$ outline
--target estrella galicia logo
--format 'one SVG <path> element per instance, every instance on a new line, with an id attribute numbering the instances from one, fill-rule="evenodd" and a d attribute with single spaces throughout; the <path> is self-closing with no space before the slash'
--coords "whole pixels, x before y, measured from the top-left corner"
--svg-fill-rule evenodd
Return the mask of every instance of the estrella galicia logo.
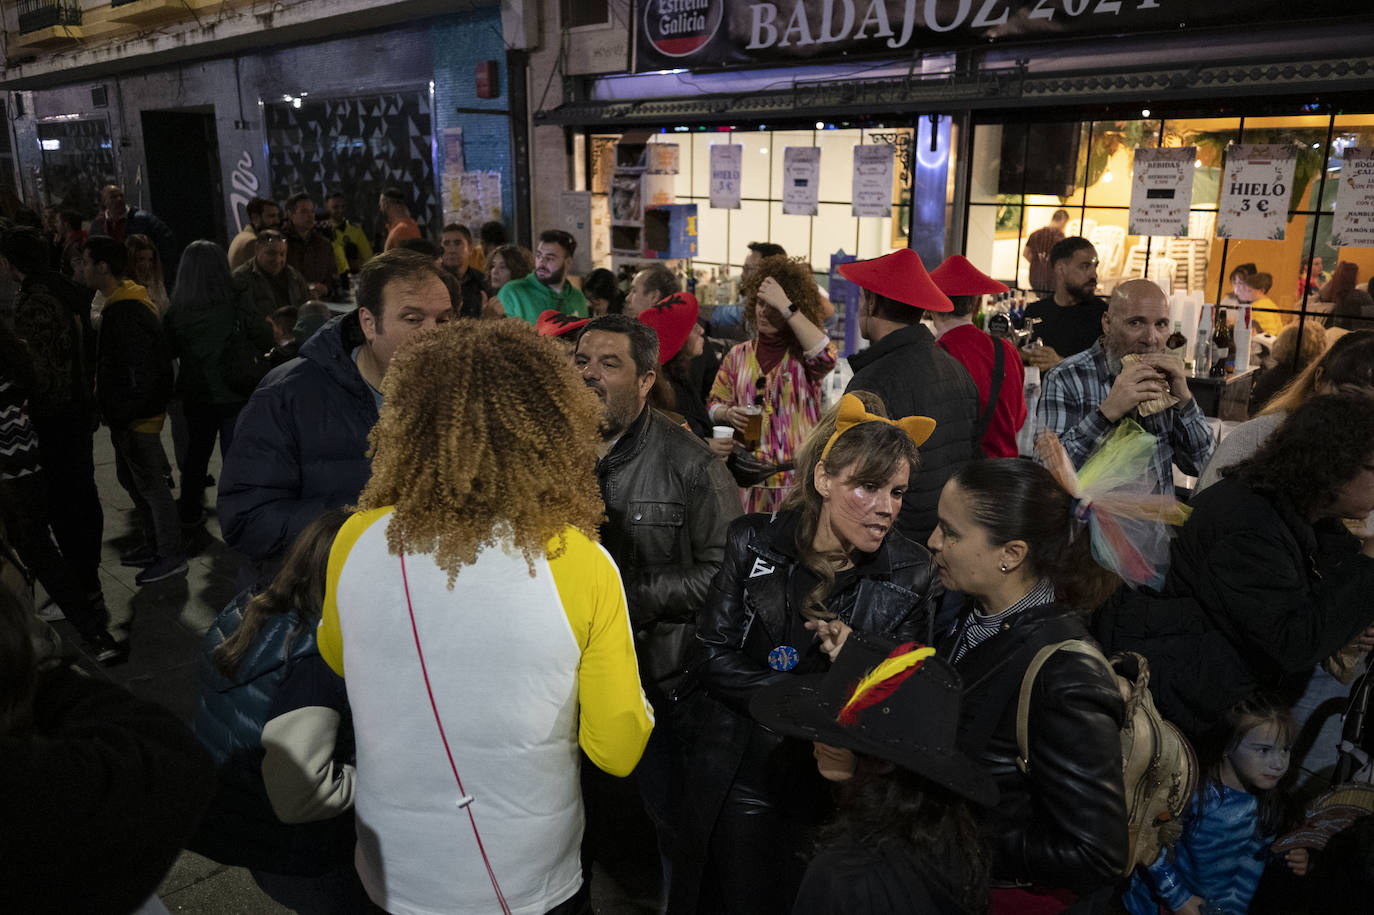
<path id="1" fill-rule="evenodd" d="M 659 53 L 668 57 L 686 57 L 698 51 L 708 43 L 717 31 L 723 18 L 725 0 L 645 0 L 643 11 L 644 32 L 648 43 Z"/>

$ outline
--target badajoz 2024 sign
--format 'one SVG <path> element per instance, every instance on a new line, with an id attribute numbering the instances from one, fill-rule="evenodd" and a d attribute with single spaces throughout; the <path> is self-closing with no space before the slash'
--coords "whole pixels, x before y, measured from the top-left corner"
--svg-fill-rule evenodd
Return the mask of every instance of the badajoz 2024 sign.
<path id="1" fill-rule="evenodd" d="M 1350 4 L 1341 0 L 1312 0 L 1300 5 L 1282 0 L 1023 0 L 770 0 L 640 0 L 636 10 L 635 71 L 681 68 L 704 69 L 855 57 L 907 56 L 919 50 L 984 45 L 988 43 L 1243 26 L 1351 18 Z"/>

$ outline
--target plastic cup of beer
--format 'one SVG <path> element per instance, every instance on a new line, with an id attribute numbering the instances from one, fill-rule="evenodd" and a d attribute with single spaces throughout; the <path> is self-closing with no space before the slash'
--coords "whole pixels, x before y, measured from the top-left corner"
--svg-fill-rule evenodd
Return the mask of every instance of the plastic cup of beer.
<path id="1" fill-rule="evenodd" d="M 756 405 L 751 406 L 747 405 L 739 407 L 746 415 L 746 427 L 742 434 L 743 444 L 746 449 L 752 451 L 758 450 L 760 446 L 762 433 L 762 423 L 763 407 Z"/>
<path id="2" fill-rule="evenodd" d="M 715 425 L 712 427 L 713 439 L 724 439 L 733 438 L 735 430 L 732 426 L 726 425 Z"/>

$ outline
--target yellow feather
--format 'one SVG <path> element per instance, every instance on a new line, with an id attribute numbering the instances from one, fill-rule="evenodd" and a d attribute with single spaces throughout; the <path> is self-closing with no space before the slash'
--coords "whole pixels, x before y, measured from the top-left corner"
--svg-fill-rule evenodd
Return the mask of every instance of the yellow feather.
<path id="1" fill-rule="evenodd" d="M 862 697 L 866 692 L 890 678 L 914 666 L 925 659 L 935 655 L 935 648 L 923 646 L 897 657 L 885 659 L 859 681 L 845 707 L 847 708 Z"/>

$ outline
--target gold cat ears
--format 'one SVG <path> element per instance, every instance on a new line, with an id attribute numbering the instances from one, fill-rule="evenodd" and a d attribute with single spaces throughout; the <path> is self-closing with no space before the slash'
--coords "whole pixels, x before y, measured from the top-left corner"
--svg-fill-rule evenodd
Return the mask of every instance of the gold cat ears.
<path id="1" fill-rule="evenodd" d="M 880 422 L 898 427 L 906 433 L 918 448 L 925 443 L 936 428 L 936 421 L 926 416 L 909 416 L 895 421 L 867 412 L 859 398 L 852 394 L 847 394 L 842 398 L 836 418 L 836 429 L 827 442 L 821 454 L 821 460 L 825 459 L 838 438 L 854 426 L 869 422 Z"/>

